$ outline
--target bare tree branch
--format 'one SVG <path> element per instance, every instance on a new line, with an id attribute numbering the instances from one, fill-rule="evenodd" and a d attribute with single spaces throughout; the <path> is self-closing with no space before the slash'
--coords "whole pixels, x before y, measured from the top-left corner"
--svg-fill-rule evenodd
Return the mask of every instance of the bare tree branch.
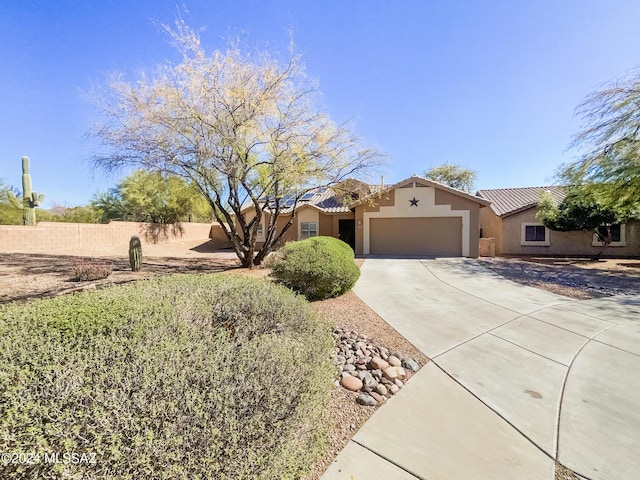
<path id="1" fill-rule="evenodd" d="M 637 70 L 616 82 L 602 86 L 599 90 L 592 93 L 577 107 L 576 112 L 583 120 L 582 129 L 572 139 L 570 147 L 579 152 L 578 159 L 562 166 L 556 175 L 562 183 L 587 189 L 601 201 L 628 217 L 640 215 L 640 71 Z"/>
<path id="2" fill-rule="evenodd" d="M 343 125 L 338 126 L 313 105 L 317 89 L 306 77 L 303 64 L 292 43 L 289 57 L 283 66 L 263 51 L 253 55 L 242 52 L 238 44 L 231 44 L 226 51 L 215 51 L 209 55 L 202 47 L 197 33 L 178 19 L 174 28 L 163 26 L 182 58 L 180 64 L 162 64 L 152 76 L 143 75 L 133 84 L 120 77 L 110 79 L 111 95 L 95 102 L 104 118 L 89 134 L 101 139 L 108 152 L 94 157 L 94 163 L 105 171 L 131 166 L 180 175 L 195 183 L 213 208 L 216 217 L 244 266 L 257 265 L 282 238 L 292 224 L 298 199 L 313 186 L 332 186 L 348 177 L 366 173 L 379 164 L 382 157 L 375 149 L 359 147 L 358 139 Z M 268 216 L 264 243 L 257 249 L 256 241 L 263 214 Z M 283 208 L 282 197 L 292 198 L 293 208 Z M 278 227 L 278 218 L 284 214 L 290 216 L 284 226 Z"/>

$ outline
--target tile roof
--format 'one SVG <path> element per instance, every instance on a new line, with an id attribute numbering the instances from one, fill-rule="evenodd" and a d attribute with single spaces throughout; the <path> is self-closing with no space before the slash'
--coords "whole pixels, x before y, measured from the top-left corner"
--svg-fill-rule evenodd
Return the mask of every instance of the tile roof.
<path id="1" fill-rule="evenodd" d="M 540 194 L 545 191 L 549 191 L 554 199 L 559 202 L 563 200 L 565 196 L 563 187 L 557 186 L 542 186 L 540 187 L 532 187 L 514 188 L 479 190 L 476 195 L 485 199 L 491 201 L 491 208 L 497 216 L 504 217 L 523 211 L 536 206 L 538 202 Z"/>
<path id="2" fill-rule="evenodd" d="M 305 203 L 314 206 L 324 212 L 329 213 L 345 213 L 350 212 L 349 207 L 345 205 L 342 199 L 330 188 L 320 189 L 320 191 L 315 193 L 315 195 L 307 202 L 303 202 L 299 203 L 300 206 Z M 311 193 L 316 191 L 312 191 Z"/>

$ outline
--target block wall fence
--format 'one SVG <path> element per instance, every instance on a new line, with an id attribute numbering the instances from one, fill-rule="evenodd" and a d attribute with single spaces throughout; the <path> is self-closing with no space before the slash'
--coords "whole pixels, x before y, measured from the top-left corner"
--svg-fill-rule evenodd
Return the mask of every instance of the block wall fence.
<path id="1" fill-rule="evenodd" d="M 128 252 L 128 243 L 131 236 L 136 235 L 141 239 L 142 244 L 161 244 L 202 240 L 203 243 L 211 240 L 216 248 L 223 248 L 229 245 L 219 224 L 190 223 L 168 224 L 159 224 L 113 221 L 107 224 L 85 224 L 50 222 L 41 222 L 34 226 L 0 225 L 0 253 L 21 253 L 54 254 L 63 252 L 76 251 L 80 255 L 99 255 L 116 247 L 124 252 Z"/>

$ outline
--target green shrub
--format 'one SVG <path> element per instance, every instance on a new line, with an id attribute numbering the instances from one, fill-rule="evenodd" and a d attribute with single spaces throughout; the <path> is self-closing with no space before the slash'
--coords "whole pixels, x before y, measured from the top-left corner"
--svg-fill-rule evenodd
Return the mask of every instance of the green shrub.
<path id="1" fill-rule="evenodd" d="M 322 448 L 324 409 L 333 374 L 330 358 L 332 343 L 330 328 L 312 311 L 304 299 L 271 282 L 226 275 L 181 275 L 0 308 L 0 452 L 47 454 L 54 453 L 95 454 L 95 463 L 68 464 L 40 461 L 28 466 L 0 463 L 0 478 L 139 479 L 253 479 L 300 478 Z"/>
<path id="2" fill-rule="evenodd" d="M 353 287 L 361 272 L 354 261 L 353 251 L 349 245 L 337 239 L 330 237 L 313 237 L 305 240 L 287 243 L 278 253 L 273 265 L 272 274 L 279 282 L 295 291 L 304 295 L 310 300 L 320 300 L 341 295 Z"/>

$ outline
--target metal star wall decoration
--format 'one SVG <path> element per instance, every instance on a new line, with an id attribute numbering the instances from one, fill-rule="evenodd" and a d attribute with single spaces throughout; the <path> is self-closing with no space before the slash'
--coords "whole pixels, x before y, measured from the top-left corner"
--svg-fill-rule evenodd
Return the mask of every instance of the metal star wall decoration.
<path id="1" fill-rule="evenodd" d="M 417 200 L 414 195 L 413 199 L 409 200 L 411 205 L 409 206 L 416 206 L 417 208 L 419 200 Z"/>

